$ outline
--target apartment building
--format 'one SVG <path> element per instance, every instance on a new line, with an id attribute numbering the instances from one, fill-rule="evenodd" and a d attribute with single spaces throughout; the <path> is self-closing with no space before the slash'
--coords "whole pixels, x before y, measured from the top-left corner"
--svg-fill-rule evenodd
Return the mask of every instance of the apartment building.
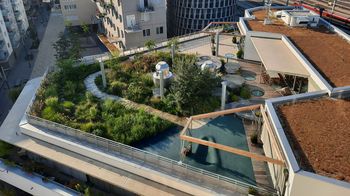
<path id="1" fill-rule="evenodd" d="M 174 36 L 186 34 L 201 30 L 211 22 L 215 22 L 232 21 L 234 20 L 236 1 L 234 0 L 168 0 L 167 4 L 168 12 L 168 17 L 173 19 L 168 21 L 168 26 L 171 27 L 168 32 L 169 36 Z"/>
<path id="2" fill-rule="evenodd" d="M 18 53 L 20 48 L 21 40 L 25 35 L 29 25 L 24 5 L 22 0 L 0 0 L 0 27 L 1 31 L 0 36 L 1 36 L 0 41 L 0 64 L 7 67 L 12 65 L 16 57 L 16 53 Z"/>
<path id="3" fill-rule="evenodd" d="M 165 0 L 132 0 L 134 1 L 126 0 L 101 0 L 96 2 L 98 9 L 97 15 L 101 20 L 102 27 L 101 31 L 106 35 L 110 42 L 114 43 L 119 50 L 123 50 L 143 46 L 145 41 L 149 40 L 153 40 L 157 42 L 167 39 L 166 14 L 166 5 Z"/>
<path id="4" fill-rule="evenodd" d="M 96 12 L 96 3 L 92 1 L 86 0 L 60 0 L 60 2 L 62 13 L 64 17 L 65 22 L 69 23 L 73 26 L 78 26 L 84 24 L 95 24 L 97 23 Z"/>

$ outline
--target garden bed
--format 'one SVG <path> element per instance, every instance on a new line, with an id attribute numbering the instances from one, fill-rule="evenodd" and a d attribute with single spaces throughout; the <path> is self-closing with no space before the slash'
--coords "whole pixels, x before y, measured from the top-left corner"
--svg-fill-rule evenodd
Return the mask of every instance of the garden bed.
<path id="1" fill-rule="evenodd" d="M 108 100 L 99 100 L 90 93 L 86 91 L 83 81 L 87 76 L 98 71 L 100 67 L 96 64 L 88 65 L 73 66 L 73 62 L 69 60 L 64 60 L 59 63 L 60 71 L 54 72 L 49 74 L 36 94 L 36 99 L 31 110 L 31 114 L 55 122 L 109 139 L 126 144 L 132 144 L 143 139 L 154 135 L 172 126 L 172 124 L 157 117 L 149 115 L 145 111 L 128 109 L 116 101 Z"/>
<path id="2" fill-rule="evenodd" d="M 141 104 L 145 104 L 165 112 L 180 116 L 189 116 L 195 114 L 210 112 L 220 107 L 219 97 L 212 96 L 214 88 L 220 86 L 220 79 L 214 74 L 209 72 L 209 70 L 202 71 L 199 67 L 194 64 L 196 57 L 195 55 L 181 54 L 176 54 L 176 68 L 172 67 L 171 53 L 159 52 L 155 52 L 147 55 L 137 56 L 132 60 L 122 62 L 113 60 L 106 63 L 108 70 L 106 75 L 107 81 L 107 86 L 105 89 L 102 84 L 102 77 L 97 77 L 95 81 L 98 87 L 103 91 L 109 94 L 116 95 Z M 161 61 L 166 61 L 170 68 L 170 71 L 174 73 L 175 77 L 170 80 L 170 85 L 166 86 L 164 99 L 161 99 L 152 93 L 160 86 L 154 84 L 152 75 L 156 70 L 156 64 Z"/>

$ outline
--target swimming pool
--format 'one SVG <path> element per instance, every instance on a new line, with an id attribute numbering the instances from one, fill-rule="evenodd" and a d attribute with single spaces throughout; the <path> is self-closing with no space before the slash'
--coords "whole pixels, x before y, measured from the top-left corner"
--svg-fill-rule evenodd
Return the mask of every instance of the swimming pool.
<path id="1" fill-rule="evenodd" d="M 185 158 L 184 162 L 190 165 L 231 178 L 255 185 L 255 179 L 251 159 L 246 157 L 241 156 L 212 148 L 196 144 L 192 144 L 191 153 Z M 209 123 L 198 129 L 192 130 L 190 132 L 193 137 L 218 143 L 248 151 L 248 146 L 242 120 L 232 115 L 228 116 L 219 117 L 209 122 Z M 180 160 L 180 140 L 179 138 L 180 128 L 174 127 L 154 137 L 142 141 L 135 145 L 135 147 L 178 161 Z"/>

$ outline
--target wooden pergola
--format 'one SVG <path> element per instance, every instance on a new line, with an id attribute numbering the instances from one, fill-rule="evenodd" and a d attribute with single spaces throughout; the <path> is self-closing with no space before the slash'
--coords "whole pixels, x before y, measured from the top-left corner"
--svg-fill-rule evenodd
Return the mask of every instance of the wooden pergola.
<path id="1" fill-rule="evenodd" d="M 216 32 L 212 32 L 208 31 L 210 28 L 211 27 L 214 25 L 237 25 L 237 22 L 210 22 L 205 28 L 201 30 L 201 32 L 214 35 L 216 34 Z M 220 34 L 225 35 L 231 35 L 233 34 L 220 32 Z M 243 35 L 239 34 L 238 36 L 238 34 L 234 36 L 239 37 L 243 37 Z"/>
<path id="2" fill-rule="evenodd" d="M 210 147 L 228 152 L 239 155 L 251 158 L 259 161 L 263 161 L 282 166 L 286 164 L 283 160 L 283 156 L 280 151 L 276 150 L 279 159 L 276 159 L 269 157 L 253 153 L 247 151 L 216 143 L 213 142 L 200 139 L 187 135 L 187 133 L 193 120 L 198 120 L 210 118 L 214 118 L 219 116 L 231 114 L 240 112 L 256 110 L 260 109 L 262 112 L 263 106 L 259 104 L 260 105 L 254 105 L 237 108 L 231 109 L 215 112 L 204 114 L 193 116 L 190 117 L 187 122 L 184 128 L 180 134 L 180 138 L 183 142 L 185 141 L 202 145 Z M 272 130 L 268 129 L 270 135 Z M 267 117 L 263 115 L 263 118 Z"/>

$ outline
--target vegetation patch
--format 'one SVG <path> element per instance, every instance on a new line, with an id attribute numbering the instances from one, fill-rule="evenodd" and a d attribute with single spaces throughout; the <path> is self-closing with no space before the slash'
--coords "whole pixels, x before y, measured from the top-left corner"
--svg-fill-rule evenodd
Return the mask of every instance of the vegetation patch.
<path id="1" fill-rule="evenodd" d="M 156 133 L 168 128 L 172 124 L 157 117 L 149 115 L 145 111 L 128 109 L 116 101 L 108 100 L 99 100 L 90 93 L 86 91 L 83 81 L 88 75 L 98 71 L 98 64 L 88 66 L 82 65 L 74 67 L 71 63 L 60 62 L 59 66 L 61 67 L 60 71 L 50 74 L 44 82 L 37 94 L 37 97 L 32 109 L 33 114 L 42 118 L 72 127 L 103 137 L 119 142 L 127 144 L 131 144 L 142 139 L 156 134 Z"/>
<path id="2" fill-rule="evenodd" d="M 220 86 L 220 80 L 216 75 L 208 70 L 202 70 L 195 65 L 196 55 L 181 54 L 177 54 L 175 58 L 175 66 L 172 65 L 171 53 L 156 52 L 154 53 L 136 57 L 135 59 L 122 62 L 117 60 L 108 61 L 106 65 L 109 69 L 106 75 L 107 81 L 107 87 L 103 89 L 102 82 L 102 77 L 97 77 L 96 82 L 99 88 L 109 94 L 120 96 L 138 103 L 145 104 L 166 112 L 181 116 L 189 116 L 195 114 L 204 113 L 213 111 L 220 106 L 219 98 L 212 95 L 215 88 Z M 156 71 L 155 66 L 159 61 L 164 61 L 168 63 L 172 72 L 176 75 L 171 81 L 170 85 L 166 86 L 165 97 L 161 99 L 153 96 L 153 90 L 160 87 L 153 83 L 152 73 Z"/>

